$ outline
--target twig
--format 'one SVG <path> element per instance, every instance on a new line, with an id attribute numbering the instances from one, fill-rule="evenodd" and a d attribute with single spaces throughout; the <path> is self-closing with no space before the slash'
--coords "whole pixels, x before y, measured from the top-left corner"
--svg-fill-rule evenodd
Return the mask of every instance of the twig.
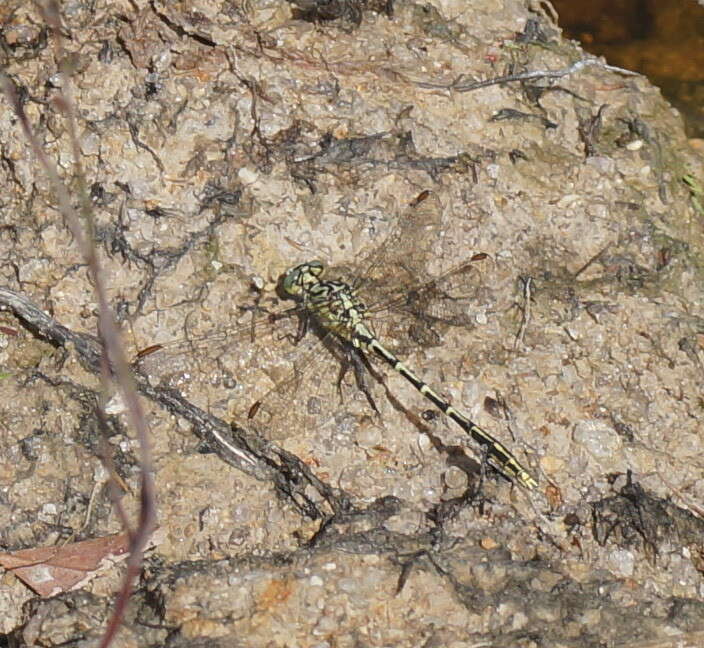
<path id="1" fill-rule="evenodd" d="M 604 247 L 589 259 L 574 273 L 572 278 L 576 280 L 580 275 L 590 267 L 593 263 L 597 262 L 610 247 L 612 243 L 608 242 Z"/>
<path id="2" fill-rule="evenodd" d="M 127 563 L 127 572 L 110 621 L 101 642 L 102 648 L 109 646 L 119 629 L 134 581 L 138 575 L 143 551 L 156 525 L 156 503 L 152 470 L 152 464 L 147 425 L 121 342 L 117 325 L 109 306 L 107 285 L 100 266 L 94 241 L 92 213 L 80 161 L 80 149 L 75 127 L 76 119 L 72 101 L 68 76 L 60 70 L 62 78 L 62 90 L 54 103 L 66 119 L 73 152 L 82 208 L 80 217 L 74 208 L 67 187 L 59 175 L 56 166 L 49 158 L 34 133 L 14 85 L 6 74 L 0 74 L 3 90 L 40 165 L 48 177 L 59 203 L 59 208 L 89 268 L 99 306 L 99 334 L 103 343 L 97 357 L 91 359 L 99 361 L 104 397 L 108 394 L 110 376 L 114 375 L 122 393 L 128 418 L 139 440 L 140 457 L 141 502 L 138 525 L 130 534 L 130 553 Z M 56 0 L 38 4 L 44 20 L 52 32 L 56 61 L 67 61 L 62 44 L 62 33 L 59 6 Z"/>
<path id="3" fill-rule="evenodd" d="M 514 341 L 514 351 L 517 352 L 523 345 L 525 333 L 528 325 L 530 321 L 531 313 L 532 287 L 533 282 L 532 277 L 528 276 L 529 277 L 522 278 L 524 303 L 521 322 L 518 332 Z"/>
<path id="4" fill-rule="evenodd" d="M 577 61 L 568 67 L 556 70 L 539 70 L 507 75 L 481 81 L 465 82 L 462 74 L 449 84 L 420 81 L 414 82 L 418 87 L 432 89 L 443 89 L 461 93 L 501 84 L 512 82 L 533 80 L 546 78 L 551 79 L 564 77 L 579 71 L 588 66 L 597 66 L 606 70 L 630 76 L 640 76 L 637 72 L 610 65 L 594 57 L 590 57 Z"/>
<path id="5" fill-rule="evenodd" d="M 351 510 L 350 497 L 343 491 L 332 487 L 315 476 L 307 465 L 295 456 L 258 435 L 241 427 L 236 428 L 190 403 L 177 390 L 153 386 L 144 378 L 136 373 L 134 380 L 139 392 L 171 413 L 188 421 L 193 427 L 195 433 L 225 462 L 260 480 L 272 482 L 281 493 L 285 494 L 302 513 L 311 519 L 320 519 L 328 516 L 329 512 L 321 510 L 320 504 L 315 502 L 305 493 L 316 492 L 323 502 L 327 502 L 333 514 Z M 86 334 L 73 332 L 43 311 L 28 298 L 8 288 L 0 286 L 0 308 L 9 309 L 36 336 L 54 345 L 74 349 L 82 366 L 91 373 L 100 372 L 101 356 L 100 344 L 97 339 Z"/>

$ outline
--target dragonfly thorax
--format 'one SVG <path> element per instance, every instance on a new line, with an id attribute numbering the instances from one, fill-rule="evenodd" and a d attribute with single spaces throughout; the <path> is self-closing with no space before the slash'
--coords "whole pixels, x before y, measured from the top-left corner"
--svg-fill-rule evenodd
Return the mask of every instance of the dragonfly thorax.
<path id="1" fill-rule="evenodd" d="M 361 346 L 357 339 L 360 335 L 365 338 L 371 335 L 364 322 L 365 305 L 357 296 L 351 285 L 343 281 L 322 279 L 325 268 L 320 261 L 311 261 L 297 266 L 289 270 L 284 276 L 282 284 L 283 291 L 289 296 L 301 302 L 307 314 L 312 316 L 323 329 L 334 333 L 356 346 Z"/>

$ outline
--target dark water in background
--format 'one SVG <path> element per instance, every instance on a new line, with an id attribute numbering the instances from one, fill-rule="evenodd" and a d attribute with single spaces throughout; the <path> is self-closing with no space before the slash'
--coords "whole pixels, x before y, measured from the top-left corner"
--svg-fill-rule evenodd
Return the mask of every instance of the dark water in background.
<path id="1" fill-rule="evenodd" d="M 704 139 L 704 7 L 692 0 L 551 0 L 559 15 L 559 22 L 566 36 L 579 40 L 588 51 L 605 57 L 609 63 L 640 72 L 661 88 L 663 94 L 682 114 L 686 123 L 687 135 Z"/>

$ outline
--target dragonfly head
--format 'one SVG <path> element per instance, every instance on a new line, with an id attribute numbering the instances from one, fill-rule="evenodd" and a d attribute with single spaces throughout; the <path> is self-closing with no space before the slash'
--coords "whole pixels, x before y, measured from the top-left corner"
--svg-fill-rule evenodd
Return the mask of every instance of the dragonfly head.
<path id="1" fill-rule="evenodd" d="M 318 260 L 301 264 L 287 271 L 283 278 L 282 284 L 283 292 L 289 297 L 300 297 L 307 287 L 318 282 L 324 270 L 324 265 Z"/>

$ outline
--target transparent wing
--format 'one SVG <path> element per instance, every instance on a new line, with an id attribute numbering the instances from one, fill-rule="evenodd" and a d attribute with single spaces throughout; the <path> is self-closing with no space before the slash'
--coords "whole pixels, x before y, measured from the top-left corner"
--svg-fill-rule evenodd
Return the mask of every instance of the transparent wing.
<path id="1" fill-rule="evenodd" d="M 179 389 L 191 401 L 234 423 L 255 427 L 264 436 L 273 440 L 287 439 L 301 425 L 323 427 L 337 414 L 341 399 L 340 378 L 344 371 L 346 346 L 333 335 L 311 330 L 299 340 L 300 310 L 289 310 L 276 315 L 263 317 L 255 322 L 197 337 L 193 336 L 145 349 L 136 367 L 151 379 L 162 385 Z M 354 384 L 351 372 L 343 381 L 347 384 Z M 347 398 L 355 392 L 344 388 Z"/>
<path id="2" fill-rule="evenodd" d="M 245 318 L 247 321 L 226 327 L 221 327 L 209 333 L 194 335 L 189 332 L 188 316 L 183 323 L 184 334 L 182 337 L 167 341 L 152 344 L 138 350 L 134 359 L 134 363 L 140 363 L 145 358 L 157 353 L 162 356 L 166 354 L 195 353 L 202 350 L 219 351 L 232 344 L 249 339 L 253 341 L 257 334 L 271 327 L 278 321 L 288 318 L 295 318 L 302 310 L 297 308 L 276 312 L 265 312 Z"/>
<path id="3" fill-rule="evenodd" d="M 352 285 L 368 308 L 368 313 L 378 335 L 391 347 L 395 344 L 406 350 L 416 346 L 438 346 L 448 326 L 474 327 L 473 306 L 485 298 L 477 266 L 487 255 L 478 254 L 437 277 L 431 276 L 427 269 L 433 265 L 437 251 L 435 247 L 443 232 L 442 206 L 438 198 L 431 192 L 422 192 L 401 214 L 383 242 L 361 259 L 356 268 L 337 267 L 326 270 L 326 277 L 347 281 Z"/>
<path id="4" fill-rule="evenodd" d="M 429 191 L 422 201 L 414 200 L 398 217 L 395 224 L 383 242 L 360 260 L 357 266 L 358 270 L 353 281 L 353 288 L 366 287 L 377 292 L 380 302 L 391 278 L 396 289 L 421 285 L 427 283 L 431 278 L 427 272 L 428 263 L 433 253 L 433 247 L 442 232 L 442 206 L 438 198 Z"/>
<path id="5" fill-rule="evenodd" d="M 301 430 L 301 426 L 323 430 L 339 414 L 341 405 L 349 399 L 362 397 L 354 382 L 353 373 L 348 364 L 346 345 L 331 333 L 320 338 L 311 331 L 283 361 L 286 368 L 286 377 L 278 382 L 257 401 L 255 407 L 256 413 L 248 412 L 249 421 L 268 438 L 284 439 L 289 437 L 293 429 Z"/>
<path id="6" fill-rule="evenodd" d="M 434 247 L 442 234 L 442 204 L 432 192 L 422 192 L 399 217 L 384 241 L 361 260 L 357 270 L 343 267 L 332 268 L 326 273 L 329 278 L 339 278 L 350 282 L 368 307 L 368 312 L 377 333 L 386 343 L 399 349 L 409 349 L 415 346 L 437 346 L 449 326 L 474 327 L 473 307 L 486 297 L 477 267 L 487 256 L 479 253 L 437 277 L 431 276 L 428 271 L 436 253 Z"/>
<path id="7" fill-rule="evenodd" d="M 476 262 L 470 261 L 456 267 L 441 276 L 415 287 L 404 287 L 396 292 L 386 295 L 386 301 L 372 305 L 368 310 L 371 321 L 384 323 L 391 322 L 379 330 L 379 335 L 392 336 L 407 346 L 417 345 L 423 347 L 438 346 L 448 327 L 455 326 L 470 328 L 475 326 L 474 315 L 477 305 L 486 301 L 485 291 L 480 280 L 480 273 L 476 267 Z"/>

